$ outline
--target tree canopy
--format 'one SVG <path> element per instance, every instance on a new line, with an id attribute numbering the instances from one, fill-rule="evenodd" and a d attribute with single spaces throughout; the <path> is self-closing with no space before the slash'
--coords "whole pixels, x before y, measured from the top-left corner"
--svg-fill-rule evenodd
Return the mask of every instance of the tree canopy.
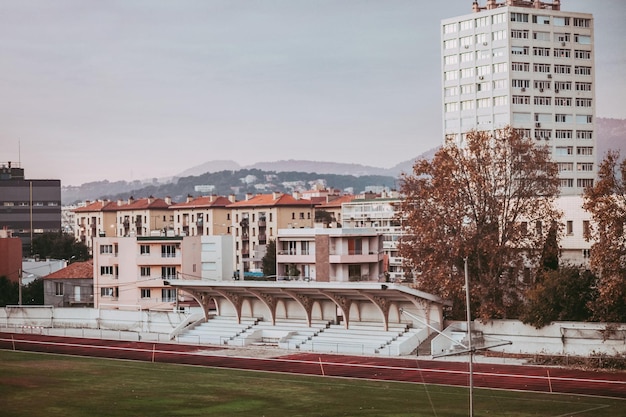
<path id="1" fill-rule="evenodd" d="M 626 159 L 620 160 L 620 154 L 616 151 L 609 151 L 599 166 L 598 178 L 593 187 L 585 189 L 583 208 L 591 213 L 593 221 L 590 225 L 586 238 L 592 242 L 590 260 L 590 266 L 598 277 L 598 295 L 592 306 L 595 320 L 613 322 L 626 322 L 626 238 L 625 234 L 626 214 Z"/>
<path id="2" fill-rule="evenodd" d="M 31 249 L 32 253 L 37 255 L 41 258 L 59 259 L 72 260 L 85 260 L 89 259 L 89 248 L 84 244 L 75 240 L 74 236 L 66 233 L 48 232 L 34 238 L 32 242 Z"/>
<path id="3" fill-rule="evenodd" d="M 464 264 L 467 259 L 470 284 L 472 313 L 484 319 L 516 317 L 520 309 L 525 280 L 533 269 L 539 266 L 542 249 L 551 225 L 561 217 L 554 204 L 559 191 L 558 169 L 546 147 L 536 145 L 531 139 L 525 138 L 516 130 L 507 127 L 492 134 L 481 131 L 468 132 L 462 145 L 449 140 L 435 155 L 432 161 L 423 159 L 416 161 L 412 173 L 402 176 L 401 191 L 406 197 L 399 207 L 405 234 L 400 243 L 400 252 L 408 266 L 415 270 L 417 288 L 453 301 L 451 318 L 462 319 L 465 310 L 464 283 Z"/>

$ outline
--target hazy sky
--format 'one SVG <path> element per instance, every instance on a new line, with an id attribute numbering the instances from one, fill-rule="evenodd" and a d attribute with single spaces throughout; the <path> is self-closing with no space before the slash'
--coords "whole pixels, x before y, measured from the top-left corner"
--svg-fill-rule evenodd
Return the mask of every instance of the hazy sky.
<path id="1" fill-rule="evenodd" d="M 28 178 L 58 178 L 65 186 L 100 180 L 131 180 L 174 175 L 209 160 L 230 159 L 243 165 L 282 159 L 301 159 L 363 164 L 386 168 L 417 156 L 441 143 L 440 20 L 471 12 L 472 0 L 117 0 L 0 0 L 0 161 L 21 161 Z M 594 13 L 595 25 L 597 117 L 626 118 L 626 0 L 562 0 L 562 10 Z"/>

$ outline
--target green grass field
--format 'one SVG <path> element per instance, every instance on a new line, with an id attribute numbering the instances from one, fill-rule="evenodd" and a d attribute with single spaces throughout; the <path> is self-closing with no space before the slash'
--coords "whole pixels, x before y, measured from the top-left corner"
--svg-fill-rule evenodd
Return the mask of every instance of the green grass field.
<path id="1" fill-rule="evenodd" d="M 430 416 L 443 417 L 468 415 L 468 390 L 463 388 L 401 383 L 351 380 L 325 377 L 308 377 L 258 372 L 225 370 L 181 365 L 139 362 L 20 352 L 0 351 L 0 416 L 20 417 L 53 416 L 73 417 L 78 416 L 267 416 L 325 416 Z M 566 395 L 539 394 L 477 389 L 474 398 L 474 416 L 592 416 L 625 416 L 626 401 Z"/>

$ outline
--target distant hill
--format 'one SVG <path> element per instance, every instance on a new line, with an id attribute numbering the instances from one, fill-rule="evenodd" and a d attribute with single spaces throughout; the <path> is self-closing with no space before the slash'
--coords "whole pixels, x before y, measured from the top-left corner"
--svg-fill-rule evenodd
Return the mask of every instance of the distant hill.
<path id="1" fill-rule="evenodd" d="M 410 173 L 416 160 L 422 158 L 431 159 L 438 148 L 433 148 L 423 154 L 400 163 L 390 168 L 381 168 L 357 164 L 299 160 L 284 160 L 269 162 L 262 162 L 242 167 L 236 161 L 223 160 L 209 161 L 190 168 L 171 178 L 166 178 L 127 182 L 123 181 L 110 182 L 106 180 L 82 184 L 81 186 L 62 186 L 62 200 L 64 204 L 107 197 L 128 196 L 144 196 L 153 195 L 159 197 L 169 195 L 170 197 L 202 194 L 194 191 L 194 185 L 212 185 L 216 187 L 214 193 L 225 195 L 238 191 L 242 193 L 249 192 L 257 193 L 272 190 L 289 191 L 289 187 L 284 187 L 274 181 L 266 181 L 264 177 L 276 175 L 290 179 L 284 182 L 291 182 L 301 180 L 305 182 L 320 179 L 326 180 L 328 186 L 341 189 L 351 187 L 357 192 L 362 191 L 364 187 L 382 185 L 394 187 L 401 173 Z M 598 162 L 602 159 L 609 149 L 620 150 L 622 156 L 626 157 L 626 119 L 597 118 L 596 129 Z M 253 184 L 245 184 L 241 178 L 248 175 L 263 177 Z M 216 177 L 209 174 L 221 173 Z M 292 173 L 285 176 L 280 173 Z M 214 182 L 220 183 L 219 188 Z"/>

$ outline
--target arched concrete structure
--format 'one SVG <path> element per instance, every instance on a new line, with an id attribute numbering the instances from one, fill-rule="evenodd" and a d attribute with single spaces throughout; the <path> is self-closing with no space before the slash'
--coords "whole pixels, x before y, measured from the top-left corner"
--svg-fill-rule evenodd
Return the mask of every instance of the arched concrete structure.
<path id="1" fill-rule="evenodd" d="M 411 320 L 399 313 L 400 307 L 420 317 L 427 323 L 436 328 L 441 328 L 443 321 L 443 307 L 450 303 L 433 295 L 396 284 L 359 282 L 353 283 L 285 281 L 281 282 L 251 281 L 228 281 L 172 280 L 169 285 L 189 293 L 204 310 L 205 319 L 209 319 L 209 301 L 214 298 L 219 306 L 219 314 L 225 316 L 234 316 L 241 323 L 243 302 L 250 304 L 250 311 L 256 316 L 275 324 L 277 310 L 284 314 L 288 318 L 301 318 L 310 328 L 314 305 L 318 304 L 323 319 L 337 323 L 341 314 L 346 329 L 350 328 L 352 308 L 358 313 L 357 321 L 363 321 L 380 323 L 382 329 L 387 330 L 390 322 L 390 316 L 397 322 Z M 276 309 L 280 302 L 282 308 Z"/>

